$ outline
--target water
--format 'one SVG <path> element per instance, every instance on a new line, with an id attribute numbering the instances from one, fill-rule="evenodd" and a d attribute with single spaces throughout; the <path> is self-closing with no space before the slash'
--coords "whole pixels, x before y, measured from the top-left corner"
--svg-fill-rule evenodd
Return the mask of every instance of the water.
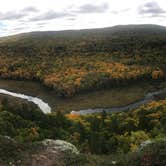
<path id="1" fill-rule="evenodd" d="M 78 114 L 83 115 L 87 114 L 100 113 L 104 111 L 107 112 L 119 112 L 123 111 L 130 110 L 137 108 L 142 105 L 146 104 L 155 99 L 155 96 L 158 95 L 165 93 L 166 93 L 166 88 L 164 88 L 164 89 L 153 92 L 147 93 L 144 98 L 144 99 L 141 100 L 134 103 L 130 104 L 126 106 L 120 107 L 115 107 L 103 109 L 103 108 L 92 109 L 88 109 L 77 111 L 71 111 L 71 114 Z"/>
<path id="2" fill-rule="evenodd" d="M 39 98 L 26 95 L 18 93 L 11 92 L 4 89 L 0 89 L 0 93 L 3 94 L 8 95 L 19 98 L 24 99 L 30 102 L 32 102 L 38 106 L 43 113 L 51 113 L 51 107 L 47 104 L 49 103 L 46 103 L 42 100 Z"/>
<path id="3" fill-rule="evenodd" d="M 99 113 L 103 111 L 110 112 L 118 112 L 127 110 L 131 110 L 136 108 L 144 104 L 146 104 L 155 99 L 155 96 L 158 95 L 165 93 L 166 93 L 166 88 L 153 92 L 149 93 L 147 93 L 143 99 L 128 105 L 120 107 L 103 108 L 85 109 L 81 109 L 78 111 L 71 111 L 71 114 L 79 114 L 83 115 L 86 114 Z M 4 88 L 3 86 L 3 90 L 1 87 L 0 92 L 0 94 L 10 95 L 11 96 L 27 100 L 27 101 L 32 102 L 38 106 L 43 113 L 48 114 L 46 113 L 51 113 L 52 108 L 51 107 L 48 103 L 42 100 L 41 98 L 37 97 L 33 97 L 29 95 L 25 95 L 24 93 L 28 93 L 29 94 L 30 89 L 24 92 L 18 93 L 12 92 L 15 90 L 9 91 L 5 89 L 9 89 L 9 87 Z M 53 103 L 58 104 L 59 104 L 60 100 L 55 102 Z M 51 98 L 53 99 L 56 98 L 52 96 Z M 16 92 L 19 89 L 15 89 Z M 63 101 L 63 104 L 65 104 L 65 101 Z M 39 93 L 41 89 L 38 89 L 39 91 Z M 31 94 L 34 96 L 37 96 L 33 94 Z M 35 94 L 37 94 L 36 92 L 35 90 Z M 46 101 L 50 101 L 50 98 L 49 100 Z M 23 87 L 23 88 L 27 89 L 24 87 Z M 99 97 L 101 97 L 100 95 Z M 55 110 L 56 112 L 56 109 Z"/>

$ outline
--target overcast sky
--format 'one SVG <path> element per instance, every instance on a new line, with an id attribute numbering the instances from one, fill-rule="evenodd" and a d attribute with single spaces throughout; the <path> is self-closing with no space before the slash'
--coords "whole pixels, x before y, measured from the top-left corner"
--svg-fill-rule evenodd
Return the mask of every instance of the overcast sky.
<path id="1" fill-rule="evenodd" d="M 107 27 L 122 24 L 153 24 L 166 25 L 166 0 L 0 0 L 0 36 L 9 35 L 25 32 L 34 31 L 54 30 L 77 29 L 98 28 L 103 27 Z"/>

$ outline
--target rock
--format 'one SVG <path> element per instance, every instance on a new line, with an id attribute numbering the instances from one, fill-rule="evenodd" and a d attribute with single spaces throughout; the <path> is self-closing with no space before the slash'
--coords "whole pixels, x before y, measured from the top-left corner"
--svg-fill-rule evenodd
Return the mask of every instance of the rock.
<path id="1" fill-rule="evenodd" d="M 48 148 L 50 149 L 50 148 L 54 151 L 56 152 L 57 150 L 63 152 L 68 152 L 76 154 L 79 154 L 79 152 L 76 147 L 72 144 L 68 142 L 61 140 L 55 140 L 47 139 L 43 141 L 42 140 L 42 144 Z"/>
<path id="2" fill-rule="evenodd" d="M 30 155 L 28 160 L 23 164 L 26 166 L 30 166 L 28 165 L 35 166 L 56 166 L 65 166 L 64 161 L 65 155 L 67 155 L 66 151 L 67 152 L 71 154 L 72 153 L 76 155 L 80 153 L 79 152 L 75 146 L 70 143 L 69 143 L 65 141 L 59 140 L 55 140 L 47 139 L 43 141 L 42 140 L 41 145 L 43 148 Z"/>
<path id="3" fill-rule="evenodd" d="M 47 139 L 43 141 L 30 144 L 26 144 L 26 146 L 23 145 L 25 144 L 20 144 L 11 138 L 7 136 L 0 136 L 1 154 L 1 156 L 5 159 L 3 163 L 0 162 L 0 166 L 5 166 L 9 165 L 14 166 L 20 165 L 21 166 L 65 166 L 65 163 L 68 158 L 67 157 L 71 154 L 72 156 L 72 154 L 76 157 L 78 157 L 79 152 L 75 146 L 65 141 L 59 140 L 55 140 Z M 5 153 L 6 151 L 7 153 L 6 155 Z M 8 157 L 5 156 L 8 155 Z M 3 153 L 4 150 L 4 154 Z"/>
<path id="4" fill-rule="evenodd" d="M 26 162 L 25 161 L 23 165 L 26 166 L 56 166 L 54 165 L 59 166 L 64 166 L 63 158 L 63 154 L 59 152 L 55 153 L 49 150 L 44 150 L 30 156 L 28 160 Z"/>
<path id="5" fill-rule="evenodd" d="M 40 144 L 43 148 L 39 149 L 41 150 L 36 150 L 36 152 L 30 155 L 26 161 L 24 163 L 25 166 L 45 166 L 65 166 L 64 160 L 65 156 L 69 153 L 70 154 L 72 153 L 76 155 L 80 153 L 79 152 L 75 146 L 70 143 L 65 141 L 59 140 L 46 139 L 39 143 L 42 143 Z"/>

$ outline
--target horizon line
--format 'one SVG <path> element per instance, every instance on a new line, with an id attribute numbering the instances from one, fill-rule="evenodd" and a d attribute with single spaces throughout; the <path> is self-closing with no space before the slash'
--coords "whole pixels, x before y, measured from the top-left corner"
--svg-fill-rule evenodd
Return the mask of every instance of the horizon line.
<path id="1" fill-rule="evenodd" d="M 45 30 L 33 31 L 29 31 L 17 33 L 9 35 L 0 36 L 0 38 L 10 37 L 19 35 L 24 34 L 32 33 L 43 32 L 59 32 L 76 31 L 91 30 L 105 29 L 110 28 L 121 26 L 138 26 L 140 25 L 149 26 L 147 25 L 151 26 L 155 26 L 166 27 L 165 25 L 157 24 L 116 24 L 118 25 L 108 26 L 98 27 L 94 28 L 96 27 L 90 28 L 84 28 L 68 29 L 52 30 Z"/>

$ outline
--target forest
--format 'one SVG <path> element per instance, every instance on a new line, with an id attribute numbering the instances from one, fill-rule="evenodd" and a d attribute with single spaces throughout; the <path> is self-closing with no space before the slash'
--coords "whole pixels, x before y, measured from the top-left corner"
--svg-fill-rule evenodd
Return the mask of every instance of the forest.
<path id="1" fill-rule="evenodd" d="M 2 60 L 0 63 L 0 74 L 2 78 L 22 79 L 33 80 L 38 80 L 42 82 L 46 87 L 51 88 L 55 90 L 59 96 L 71 96 L 82 91 L 92 90 L 96 89 L 100 89 L 104 87 L 108 87 L 121 85 L 136 81 L 143 80 L 162 80 L 165 76 L 165 71 L 157 66 L 144 65 L 134 64 L 130 64 L 130 58 L 125 58 L 119 62 L 119 60 L 111 60 L 117 56 L 102 55 L 101 56 L 100 55 L 96 56 L 86 57 L 78 56 L 50 58 L 45 58 L 39 61 L 38 59 L 34 58 L 26 58 L 18 57 L 12 58 L 4 56 L 3 55 Z"/>
<path id="2" fill-rule="evenodd" d="M 119 26 L 117 27 L 100 29 L 75 31 L 67 32 L 69 31 L 59 32 L 35 32 L 8 37 L 4 38 L 0 38 L 0 76 L 4 78 L 32 80 L 38 80 L 47 87 L 55 90 L 58 96 L 65 97 L 69 97 L 79 93 L 91 90 L 95 90 L 115 86 L 119 86 L 142 80 L 163 80 L 165 77 L 166 69 L 165 65 L 166 61 L 165 54 L 166 50 L 165 49 L 166 29 L 163 27 L 153 25 L 144 25 L 136 26 Z"/>
<path id="3" fill-rule="evenodd" d="M 160 141 L 165 139 L 166 133 L 166 100 L 154 101 L 146 105 L 144 105 L 135 110 L 117 113 L 113 113 L 109 114 L 103 111 L 101 114 L 91 115 L 82 116 L 74 114 L 69 114 L 65 115 L 59 111 L 53 114 L 53 113 L 46 115 L 41 112 L 36 108 L 32 106 L 25 104 L 13 107 L 7 99 L 3 99 L 1 103 L 0 114 L 0 135 L 7 135 L 15 139 L 19 143 L 29 143 L 38 141 L 42 140 L 46 138 L 55 139 L 60 139 L 65 140 L 72 143 L 84 154 L 95 154 L 100 155 L 104 154 L 111 155 L 116 154 L 118 155 L 133 152 L 133 153 L 137 152 L 143 142 L 148 140 L 153 141 Z M 0 158 L 4 158 L 4 153 L 0 152 Z"/>

